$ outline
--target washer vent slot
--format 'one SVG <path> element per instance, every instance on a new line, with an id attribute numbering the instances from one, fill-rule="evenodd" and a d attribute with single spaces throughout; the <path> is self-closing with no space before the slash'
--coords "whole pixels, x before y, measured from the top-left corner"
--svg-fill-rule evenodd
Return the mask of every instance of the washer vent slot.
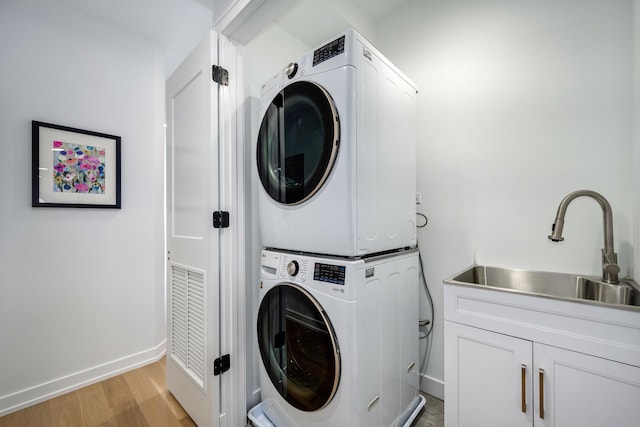
<path id="1" fill-rule="evenodd" d="M 176 264 L 171 264 L 171 332 L 172 336 L 171 343 L 171 356 L 198 385 L 204 390 L 205 384 L 205 272 Z"/>

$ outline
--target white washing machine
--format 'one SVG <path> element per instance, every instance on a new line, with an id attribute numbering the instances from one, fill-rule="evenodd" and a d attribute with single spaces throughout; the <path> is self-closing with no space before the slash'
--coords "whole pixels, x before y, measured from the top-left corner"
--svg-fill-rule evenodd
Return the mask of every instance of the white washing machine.
<path id="1" fill-rule="evenodd" d="M 262 402 L 249 412 L 249 418 L 255 426 L 298 427 L 346 427 L 409 426 L 426 402 L 418 391 L 418 252 L 414 249 L 390 255 L 357 260 L 313 256 L 264 250 L 262 254 L 257 335 L 260 352 L 260 381 Z"/>
<path id="2" fill-rule="evenodd" d="M 354 30 L 350 30 L 333 40 L 302 56 L 264 84 L 261 93 L 260 115 L 262 119 L 257 144 L 257 171 L 262 185 L 259 194 L 259 210 L 263 247 L 353 257 L 416 245 L 415 208 L 416 178 L 416 86 Z"/>

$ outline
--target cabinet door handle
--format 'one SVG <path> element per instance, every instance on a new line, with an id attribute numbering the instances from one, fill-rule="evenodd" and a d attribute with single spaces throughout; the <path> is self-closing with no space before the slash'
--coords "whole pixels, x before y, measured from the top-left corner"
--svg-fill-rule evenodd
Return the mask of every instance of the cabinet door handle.
<path id="1" fill-rule="evenodd" d="M 521 368 L 521 409 L 523 413 L 526 413 L 527 408 L 526 407 L 526 365 L 522 363 Z"/>
<path id="2" fill-rule="evenodd" d="M 539 417 L 544 420 L 544 371 L 543 369 L 539 369 Z"/>

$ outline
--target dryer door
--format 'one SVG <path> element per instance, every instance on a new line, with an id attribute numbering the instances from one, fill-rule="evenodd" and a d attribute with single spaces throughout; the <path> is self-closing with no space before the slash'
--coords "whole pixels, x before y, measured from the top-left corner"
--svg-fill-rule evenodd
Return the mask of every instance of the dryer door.
<path id="1" fill-rule="evenodd" d="M 326 314 L 316 299 L 308 292 L 299 286 L 289 283 L 283 283 L 268 290 L 259 307 L 257 329 L 259 347 L 263 364 L 273 385 L 287 402 L 301 411 L 314 411 L 325 407 L 334 397 L 339 383 L 341 367 L 337 338 Z"/>
<path id="2" fill-rule="evenodd" d="M 299 81 L 287 86 L 274 97 L 267 109 L 261 123 L 257 144 L 257 168 L 263 187 L 273 200 L 286 205 L 294 205 L 306 201 L 320 189 L 329 175 L 336 159 L 340 136 L 339 120 L 337 110 L 328 92 L 321 86 L 309 81 Z"/>

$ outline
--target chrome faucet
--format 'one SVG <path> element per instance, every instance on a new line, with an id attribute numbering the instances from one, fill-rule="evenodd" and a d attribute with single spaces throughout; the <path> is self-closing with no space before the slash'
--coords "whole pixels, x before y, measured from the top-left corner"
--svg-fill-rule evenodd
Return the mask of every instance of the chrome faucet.
<path id="1" fill-rule="evenodd" d="M 582 196 L 587 196 L 592 198 L 598 202 L 602 208 L 604 220 L 604 247 L 602 250 L 602 280 L 607 283 L 614 284 L 618 284 L 618 274 L 620 269 L 617 263 L 617 255 L 614 251 L 613 224 L 613 217 L 611 207 L 609 203 L 603 196 L 596 192 L 588 190 L 580 190 L 568 194 L 561 202 L 558 208 L 555 221 L 552 227 L 552 234 L 547 237 L 554 242 L 559 242 L 565 240 L 562 236 L 565 215 L 568 205 L 576 198 Z"/>

